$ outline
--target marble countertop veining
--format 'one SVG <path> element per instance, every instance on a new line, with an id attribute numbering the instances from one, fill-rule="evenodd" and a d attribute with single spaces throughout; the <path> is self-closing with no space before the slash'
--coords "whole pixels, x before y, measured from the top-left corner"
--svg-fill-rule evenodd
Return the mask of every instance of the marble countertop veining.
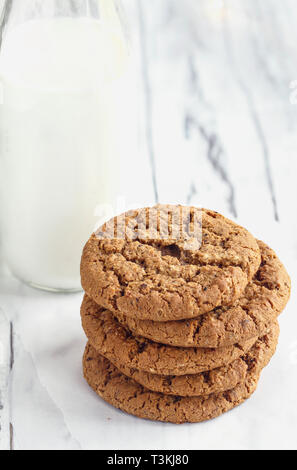
<path id="1" fill-rule="evenodd" d="M 297 6 L 294 0 L 241 1 L 235 0 L 124 0 L 132 26 L 142 79 L 142 110 L 140 152 L 145 178 L 142 192 L 134 195 L 137 200 L 195 204 L 215 209 L 243 224 L 275 249 L 291 274 L 293 287 L 292 298 L 280 321 L 281 333 L 278 350 L 270 365 L 264 372 L 257 391 L 247 403 L 217 419 L 206 423 L 179 426 L 145 421 L 127 415 L 102 402 L 82 380 L 81 359 L 86 339 L 81 329 L 79 311 L 82 294 L 58 295 L 32 290 L 13 278 L 0 261 L 0 449 L 221 449 L 297 449 L 297 326 L 295 285 L 297 281 L 297 222 L 295 206 L 297 198 L 297 64 L 296 60 L 297 28 Z"/>

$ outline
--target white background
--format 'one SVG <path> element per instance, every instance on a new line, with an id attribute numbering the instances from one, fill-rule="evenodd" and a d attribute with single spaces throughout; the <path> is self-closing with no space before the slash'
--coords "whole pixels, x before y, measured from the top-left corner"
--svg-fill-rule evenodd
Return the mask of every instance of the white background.
<path id="1" fill-rule="evenodd" d="M 143 93 L 141 98 L 143 127 L 138 158 L 144 169 L 142 192 L 135 194 L 135 200 L 188 203 L 215 209 L 247 226 L 256 236 L 271 244 L 286 265 L 292 277 L 293 291 L 290 304 L 281 318 L 281 335 L 278 350 L 270 365 L 264 372 L 257 392 L 246 404 L 211 422 L 200 424 L 178 426 L 144 421 L 124 414 L 107 405 L 88 389 L 81 376 L 81 358 L 85 342 L 80 323 L 79 310 L 82 294 L 66 296 L 42 293 L 29 289 L 11 277 L 2 262 L 0 266 L 0 448 L 31 449 L 171 449 L 250 449 L 297 448 L 297 327 L 295 286 L 297 274 L 297 222 L 296 218 L 297 184 L 297 107 L 295 103 L 294 82 L 297 78 L 297 3 L 293 0 L 225 0 L 124 0 L 139 55 L 139 73 L 142 77 Z"/>

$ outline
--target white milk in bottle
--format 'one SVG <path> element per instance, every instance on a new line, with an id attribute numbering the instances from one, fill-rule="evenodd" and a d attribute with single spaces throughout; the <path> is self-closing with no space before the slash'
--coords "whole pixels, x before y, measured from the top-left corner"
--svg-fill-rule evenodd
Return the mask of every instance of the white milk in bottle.
<path id="1" fill-rule="evenodd" d="M 94 211 L 97 204 L 113 204 L 117 195 L 117 162 L 124 149 L 127 134 L 129 99 L 129 64 L 126 44 L 120 28 L 110 28 L 96 19 L 80 18 L 58 18 L 28 21 L 7 31 L 3 39 L 0 61 L 0 74 L 3 90 L 3 103 L 1 107 L 1 225 L 5 256 L 12 271 L 19 278 L 33 285 L 56 290 L 75 290 L 80 288 L 79 267 L 82 249 L 95 225 Z"/>

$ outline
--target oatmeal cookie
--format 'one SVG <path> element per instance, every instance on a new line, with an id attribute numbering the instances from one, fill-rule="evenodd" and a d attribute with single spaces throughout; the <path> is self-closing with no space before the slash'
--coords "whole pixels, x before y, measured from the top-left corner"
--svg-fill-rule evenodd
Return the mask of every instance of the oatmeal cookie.
<path id="1" fill-rule="evenodd" d="M 157 343 L 139 336 L 135 336 L 128 330 L 123 327 L 109 311 L 102 309 L 98 315 L 98 305 L 88 297 L 88 303 L 83 305 L 81 312 L 83 328 L 89 341 L 96 350 L 119 368 L 123 365 L 139 370 L 161 375 L 178 375 L 195 374 L 210 370 L 227 365 L 234 361 L 248 352 L 257 341 L 258 337 L 252 338 L 245 342 L 222 348 L 182 348 L 165 345 Z"/>
<path id="2" fill-rule="evenodd" d="M 256 389 L 261 369 L 266 366 L 268 361 L 267 354 L 271 357 L 271 351 L 261 355 L 256 363 L 252 361 L 249 366 L 245 381 L 231 390 L 206 396 L 190 397 L 173 396 L 151 391 L 139 384 L 134 380 L 126 376 L 115 367 L 110 361 L 99 354 L 89 343 L 85 351 L 83 362 L 84 376 L 88 383 L 97 394 L 110 404 L 128 413 L 145 419 L 176 423 L 187 423 L 200 422 L 217 417 L 239 405 L 249 398 Z M 271 344 L 272 350 L 276 349 L 275 344 Z"/>
<path id="3" fill-rule="evenodd" d="M 164 344 L 183 347 L 206 347 L 215 348 L 229 346 L 238 342 L 245 341 L 253 337 L 263 335 L 267 330 L 269 326 L 281 313 L 289 300 L 291 283 L 290 278 L 285 268 L 272 249 L 262 242 L 258 241 L 261 254 L 261 264 L 259 269 L 241 297 L 230 307 L 218 307 L 213 311 L 193 319 L 167 322 L 157 322 L 149 320 L 138 320 L 118 312 L 116 314 L 117 319 L 133 333 Z"/>
<path id="4" fill-rule="evenodd" d="M 159 205 L 155 207 L 130 211 L 110 221 L 93 234 L 83 250 L 81 265 L 81 275 L 82 285 L 86 293 L 100 305 L 111 311 L 142 320 L 166 321 L 193 318 L 210 311 L 219 306 L 230 306 L 239 298 L 259 267 L 261 259 L 259 248 L 256 241 L 248 231 L 217 213 L 209 210 L 180 206 Z"/>
<path id="5" fill-rule="evenodd" d="M 247 373 L 251 364 L 253 364 L 254 372 L 260 372 L 263 367 L 268 364 L 275 351 L 279 334 L 279 327 L 277 321 L 272 327 L 269 333 L 258 340 L 248 353 L 230 364 L 213 370 L 197 374 L 178 376 L 164 376 L 136 370 L 121 364 L 117 368 L 125 375 L 133 379 L 138 383 L 150 390 L 170 395 L 187 396 L 200 396 L 223 392 L 231 389 L 245 381 Z"/>

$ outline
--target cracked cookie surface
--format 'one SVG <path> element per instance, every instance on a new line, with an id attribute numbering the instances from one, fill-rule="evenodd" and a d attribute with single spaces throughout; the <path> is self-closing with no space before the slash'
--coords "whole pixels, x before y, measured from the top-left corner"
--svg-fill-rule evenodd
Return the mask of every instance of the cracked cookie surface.
<path id="1" fill-rule="evenodd" d="M 114 364 L 119 367 L 123 365 L 139 370 L 161 375 L 178 375 L 195 374 L 214 369 L 229 364 L 245 354 L 257 342 L 258 336 L 247 341 L 223 348 L 182 348 L 160 344 L 138 336 L 133 336 L 131 332 L 122 326 L 114 316 L 109 311 L 102 309 L 98 312 L 98 305 L 88 297 L 81 310 L 82 324 L 87 337 L 94 348 L 102 355 L 107 358 Z"/>
<path id="2" fill-rule="evenodd" d="M 88 383 L 95 392 L 108 403 L 130 414 L 147 419 L 181 424 L 182 423 L 200 422 L 217 417 L 239 405 L 249 398 L 256 389 L 259 378 L 259 371 L 267 365 L 268 360 L 265 354 L 259 357 L 258 363 L 250 362 L 245 381 L 229 391 L 210 394 L 209 396 L 187 397 L 173 396 L 151 391 L 136 382 L 119 371 L 110 361 L 99 354 L 89 343 L 85 351 L 83 362 L 84 376 Z"/>
<path id="3" fill-rule="evenodd" d="M 260 252 L 256 241 L 248 231 L 219 214 L 209 210 L 176 206 L 159 206 L 128 212 L 106 224 L 91 236 L 84 249 L 81 264 L 81 275 L 82 285 L 86 293 L 100 305 L 115 313 L 119 312 L 129 317 L 145 320 L 163 321 L 178 320 L 197 317 L 219 306 L 228 306 L 240 297 L 248 283 L 252 279 L 260 264 Z"/>
<path id="4" fill-rule="evenodd" d="M 218 308 L 194 319 L 166 322 L 156 322 L 148 320 L 137 320 L 117 312 L 116 316 L 119 321 L 136 335 L 142 336 L 164 344 L 185 347 L 209 347 L 214 348 L 228 346 L 264 334 L 269 326 L 281 313 L 289 300 L 291 283 L 290 278 L 285 268 L 272 249 L 262 242 L 258 241 L 261 254 L 261 265 L 253 279 L 246 288 L 242 297 L 236 301 L 233 306 Z"/>
<path id="5" fill-rule="evenodd" d="M 138 383 L 150 390 L 170 395 L 186 396 L 200 396 L 223 392 L 232 389 L 245 381 L 249 369 L 252 363 L 254 373 L 260 373 L 261 369 L 268 364 L 276 349 L 279 335 L 279 326 L 276 321 L 271 327 L 270 332 L 258 340 L 252 348 L 245 355 L 228 365 L 209 371 L 197 374 L 178 376 L 163 376 L 136 370 L 121 364 L 116 367 L 125 375 L 133 379 Z"/>

